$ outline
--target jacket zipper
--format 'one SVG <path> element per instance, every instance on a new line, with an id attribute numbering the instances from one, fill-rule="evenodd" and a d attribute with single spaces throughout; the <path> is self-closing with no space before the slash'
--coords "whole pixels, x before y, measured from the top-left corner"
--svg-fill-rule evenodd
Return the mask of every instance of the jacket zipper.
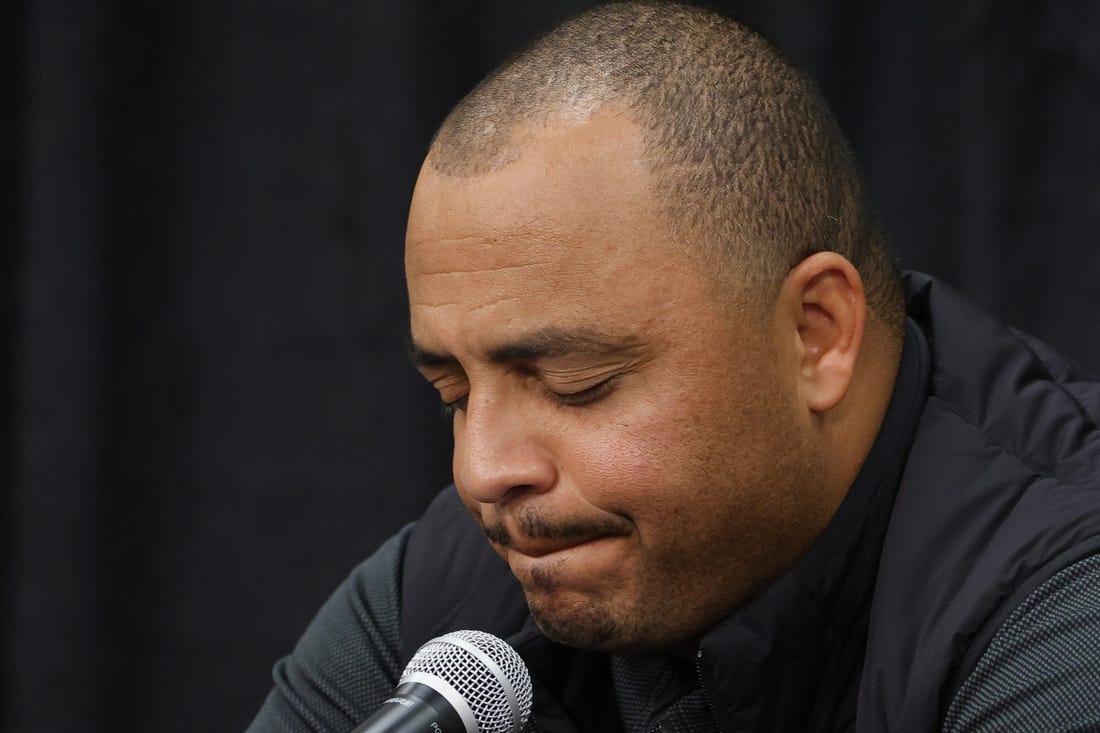
<path id="1" fill-rule="evenodd" d="M 701 648 L 697 651 L 695 667 L 699 686 L 703 696 L 705 705 L 715 733 L 722 733 L 722 728 L 716 713 L 715 700 L 711 692 L 704 669 L 704 662 L 703 651 Z M 659 719 L 647 733 L 662 733 L 662 726 Z"/>
<path id="2" fill-rule="evenodd" d="M 708 683 L 708 679 L 704 669 L 704 654 L 701 647 L 697 650 L 696 661 L 696 669 L 699 685 L 702 692 L 705 704 L 716 733 L 722 733 L 722 729 L 716 712 L 715 701 Z"/>

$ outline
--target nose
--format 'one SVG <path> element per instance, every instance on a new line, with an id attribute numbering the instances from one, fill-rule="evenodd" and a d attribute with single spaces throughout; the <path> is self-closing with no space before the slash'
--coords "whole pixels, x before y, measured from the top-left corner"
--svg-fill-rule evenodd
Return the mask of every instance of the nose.
<path id="1" fill-rule="evenodd" d="M 540 426 L 533 416 L 524 416 L 519 406 L 504 399 L 495 400 L 476 398 L 471 394 L 464 413 L 458 415 L 455 423 L 453 469 L 456 485 L 464 499 L 486 504 L 500 504 L 517 494 L 528 491 L 540 492 L 548 490 L 555 484 L 557 471 L 551 450 L 540 434 Z"/>

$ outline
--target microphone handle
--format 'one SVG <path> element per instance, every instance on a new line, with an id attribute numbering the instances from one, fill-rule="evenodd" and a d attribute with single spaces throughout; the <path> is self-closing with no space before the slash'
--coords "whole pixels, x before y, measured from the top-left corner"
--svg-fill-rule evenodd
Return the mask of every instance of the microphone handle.
<path id="1" fill-rule="evenodd" d="M 399 685 L 375 713 L 355 729 L 352 733 L 467 733 L 467 729 L 458 713 L 442 695 L 427 685 L 411 681 Z"/>

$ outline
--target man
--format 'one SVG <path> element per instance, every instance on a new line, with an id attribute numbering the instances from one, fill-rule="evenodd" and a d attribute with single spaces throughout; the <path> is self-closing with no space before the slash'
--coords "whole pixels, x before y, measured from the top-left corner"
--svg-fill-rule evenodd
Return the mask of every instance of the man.
<path id="1" fill-rule="evenodd" d="M 631 2 L 590 11 L 553 31 L 496 71 L 456 107 L 437 134 L 417 182 L 410 213 L 406 255 L 414 359 L 454 417 L 454 486 L 358 569 L 325 606 L 292 655 L 276 666 L 276 685 L 252 730 L 349 730 L 381 703 L 417 646 L 450 629 L 479 628 L 508 638 L 524 658 L 536 683 L 532 731 L 790 731 L 1097 730 L 1100 722 L 1100 388 L 1031 339 L 993 323 L 931 277 L 895 274 L 846 143 L 813 86 L 766 42 L 728 19 L 694 8 Z"/>

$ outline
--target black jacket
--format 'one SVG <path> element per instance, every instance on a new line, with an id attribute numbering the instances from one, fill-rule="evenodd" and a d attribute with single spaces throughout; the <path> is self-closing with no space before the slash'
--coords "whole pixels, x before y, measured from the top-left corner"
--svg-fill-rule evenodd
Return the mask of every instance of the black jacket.
<path id="1" fill-rule="evenodd" d="M 1060 570 L 1100 549 L 1100 384 L 1030 338 L 988 319 L 946 286 L 920 274 L 906 277 L 910 318 L 901 373 L 883 428 L 856 482 L 830 526 L 796 567 L 702 638 L 697 659 L 668 661 L 683 668 L 660 688 L 673 708 L 681 694 L 700 696 L 716 728 L 725 731 L 936 731 L 953 695 L 1003 621 L 1027 595 Z M 456 628 L 480 628 L 510 639 L 531 667 L 536 686 L 535 715 L 540 731 L 612 730 L 619 726 L 623 677 L 613 658 L 559 647 L 542 637 L 532 625 L 518 583 L 449 490 L 438 498 L 410 535 L 402 572 L 401 661 L 427 639 Z"/>

